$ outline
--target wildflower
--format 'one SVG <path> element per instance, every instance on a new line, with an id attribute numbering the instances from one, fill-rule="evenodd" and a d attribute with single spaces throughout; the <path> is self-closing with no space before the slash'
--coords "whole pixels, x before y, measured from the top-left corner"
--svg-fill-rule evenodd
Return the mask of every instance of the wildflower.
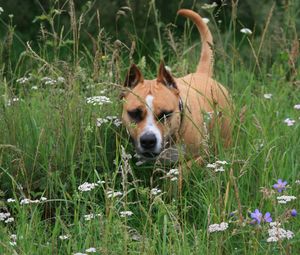
<path id="1" fill-rule="evenodd" d="M 76 252 L 78 253 L 74 253 L 73 255 L 89 255 L 86 253 Z"/>
<path id="2" fill-rule="evenodd" d="M 296 180 L 295 183 L 296 184 L 300 184 L 300 180 Z"/>
<path id="3" fill-rule="evenodd" d="M 294 109 L 299 110 L 300 110 L 300 104 L 296 104 L 295 106 L 294 104 Z"/>
<path id="4" fill-rule="evenodd" d="M 226 161 L 217 160 L 215 163 L 211 163 L 207 164 L 207 168 L 208 168 L 214 169 L 215 172 L 224 172 L 225 170 L 223 166 L 228 164 L 228 162 Z"/>
<path id="5" fill-rule="evenodd" d="M 269 94 L 264 94 L 264 98 L 267 99 L 271 99 L 272 98 L 272 94 L 268 93 Z"/>
<path id="6" fill-rule="evenodd" d="M 0 14 L 5 11 L 3 9 L 1 6 L 0 8 Z"/>
<path id="7" fill-rule="evenodd" d="M 215 172 L 224 172 L 225 170 L 223 166 L 220 167 L 215 169 Z"/>
<path id="8" fill-rule="evenodd" d="M 157 188 L 153 188 L 153 190 L 152 188 L 150 192 L 152 196 L 153 194 L 155 196 L 161 193 L 162 191 L 161 190 Z"/>
<path id="9" fill-rule="evenodd" d="M 267 222 L 272 222 L 271 214 L 268 212 L 264 215 L 264 221 Z"/>
<path id="10" fill-rule="evenodd" d="M 59 238 L 61 240 L 66 240 L 70 238 L 70 236 L 68 235 L 60 235 Z"/>
<path id="11" fill-rule="evenodd" d="M 84 215 L 84 217 L 85 221 L 89 221 L 97 217 L 100 217 L 102 215 L 100 214 L 86 214 L 88 215 Z"/>
<path id="12" fill-rule="evenodd" d="M 8 218 L 9 218 L 11 214 L 9 212 L 7 213 L 0 213 L 0 221 L 4 221 Z"/>
<path id="13" fill-rule="evenodd" d="M 44 77 L 41 79 L 42 83 L 43 81 L 45 85 L 53 85 L 57 83 L 57 81 L 56 80 L 49 77 Z"/>
<path id="14" fill-rule="evenodd" d="M 276 242 L 280 240 L 289 239 L 293 238 L 294 237 L 294 233 L 292 231 L 283 229 L 284 228 L 280 228 L 280 224 L 275 225 L 275 224 L 270 225 L 271 229 L 268 229 L 269 239 L 268 237 L 267 242 Z"/>
<path id="15" fill-rule="evenodd" d="M 257 209 L 255 209 L 255 210 L 252 214 L 251 212 L 251 217 L 253 220 L 252 224 L 253 223 L 255 223 L 260 224 L 262 221 L 267 222 L 272 222 L 271 214 L 268 212 L 265 213 L 264 217 L 261 216 L 263 216 L 261 212 Z"/>
<path id="16" fill-rule="evenodd" d="M 282 204 L 286 204 L 286 203 L 296 199 L 296 197 L 294 196 L 290 196 L 284 195 L 286 196 L 281 196 L 277 197 L 278 203 Z"/>
<path id="17" fill-rule="evenodd" d="M 134 215 L 133 214 L 133 212 L 131 211 L 121 211 L 120 214 L 120 216 L 124 218 L 130 216 Z"/>
<path id="18" fill-rule="evenodd" d="M 12 217 L 7 218 L 4 222 L 6 223 L 9 223 L 14 222 L 14 218 Z"/>
<path id="19" fill-rule="evenodd" d="M 58 77 L 57 80 L 58 83 L 64 83 L 65 81 L 66 80 L 62 77 Z"/>
<path id="20" fill-rule="evenodd" d="M 78 187 L 78 190 L 82 192 L 90 191 L 94 189 L 97 185 L 98 187 L 98 184 L 96 183 L 90 183 L 86 182 L 84 183 Z"/>
<path id="21" fill-rule="evenodd" d="M 26 77 L 22 77 L 16 80 L 16 82 L 20 84 L 24 84 L 28 82 L 29 80 L 30 79 Z"/>
<path id="22" fill-rule="evenodd" d="M 99 127 L 104 123 L 107 123 L 109 121 L 105 118 L 97 118 L 96 121 L 96 126 Z"/>
<path id="23" fill-rule="evenodd" d="M 210 20 L 207 18 L 202 18 L 203 22 L 207 24 L 208 24 Z"/>
<path id="24" fill-rule="evenodd" d="M 225 231 L 228 227 L 228 223 L 224 222 L 219 223 L 221 224 L 215 224 L 209 225 L 208 230 L 209 233 L 217 232 L 221 231 Z"/>
<path id="25" fill-rule="evenodd" d="M 286 122 L 287 126 L 293 126 L 295 124 L 295 120 L 288 118 L 287 117 L 284 121 L 285 124 Z"/>
<path id="26" fill-rule="evenodd" d="M 47 201 L 47 198 L 42 196 L 40 199 L 40 201 Z"/>
<path id="27" fill-rule="evenodd" d="M 253 32 L 249 29 L 247 28 L 243 28 L 239 31 L 242 33 L 247 35 L 251 35 L 252 33 Z"/>
<path id="28" fill-rule="evenodd" d="M 93 96 L 95 97 L 90 97 L 86 98 L 86 102 L 87 104 L 98 105 L 102 105 L 107 103 L 111 103 L 111 102 L 110 98 L 109 98 L 105 96 Z"/>
<path id="29" fill-rule="evenodd" d="M 297 212 L 296 209 L 292 209 L 291 212 L 290 212 L 292 217 L 296 217 L 297 216 Z"/>
<path id="30" fill-rule="evenodd" d="M 256 210 L 252 213 L 251 212 L 251 217 L 254 221 L 254 224 L 256 221 L 259 225 L 261 222 L 262 218 L 262 214 L 258 209 L 254 209 Z"/>
<path id="31" fill-rule="evenodd" d="M 34 90 L 38 90 L 38 86 L 32 86 L 31 89 Z"/>
<path id="32" fill-rule="evenodd" d="M 124 193 L 120 192 L 109 191 L 106 193 L 108 198 L 114 198 L 118 196 L 122 196 L 123 194 Z"/>
<path id="33" fill-rule="evenodd" d="M 277 183 L 273 185 L 274 190 L 275 188 L 280 194 L 284 189 L 285 191 L 286 187 L 287 181 L 282 181 L 282 179 L 278 179 Z"/>
<path id="34" fill-rule="evenodd" d="M 97 181 L 97 184 L 105 184 L 105 181 L 101 180 Z"/>
<path id="35" fill-rule="evenodd" d="M 207 9 L 205 10 L 211 9 L 215 9 L 213 8 L 217 7 L 217 3 L 215 2 L 211 3 L 213 4 L 204 4 L 202 7 L 202 9 Z"/>
<path id="36" fill-rule="evenodd" d="M 9 198 L 7 199 L 7 203 L 12 203 L 16 201 L 15 199 Z"/>
<path id="37" fill-rule="evenodd" d="M 92 247 L 85 250 L 87 253 L 95 253 L 96 252 L 96 248 Z"/>

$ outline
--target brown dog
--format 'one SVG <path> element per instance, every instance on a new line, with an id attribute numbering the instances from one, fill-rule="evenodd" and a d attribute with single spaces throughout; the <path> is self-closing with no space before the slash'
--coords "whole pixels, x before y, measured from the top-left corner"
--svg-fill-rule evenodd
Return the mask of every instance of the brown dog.
<path id="1" fill-rule="evenodd" d="M 207 26 L 199 15 L 192 10 L 180 9 L 177 14 L 190 18 L 196 25 L 202 38 L 202 50 L 200 60 L 196 72 L 192 73 L 180 78 L 174 78 L 165 68 L 163 63 L 160 65 L 157 79 L 151 80 L 145 80 L 139 69 L 133 64 L 130 68 L 125 83 L 126 90 L 123 94 L 124 101 L 122 117 L 124 123 L 134 141 L 137 153 L 146 158 L 157 158 L 164 149 L 174 143 L 184 145 L 186 153 L 194 157 L 199 157 L 209 131 L 215 126 L 219 127 L 222 139 L 225 145 L 229 145 L 231 138 L 231 131 L 229 114 L 231 110 L 231 106 L 227 90 L 220 84 L 215 81 L 211 78 L 213 70 L 213 53 L 211 48 L 213 43 L 211 34 Z M 208 113 L 212 117 L 208 124 L 205 120 Z"/>

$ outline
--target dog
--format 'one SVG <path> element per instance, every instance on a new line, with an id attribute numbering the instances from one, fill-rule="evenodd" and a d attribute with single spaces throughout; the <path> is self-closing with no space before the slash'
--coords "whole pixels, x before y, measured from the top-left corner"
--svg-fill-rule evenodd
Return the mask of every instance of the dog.
<path id="1" fill-rule="evenodd" d="M 207 25 L 203 21 L 200 15 L 191 10 L 185 9 L 179 9 L 178 14 L 186 17 L 192 20 L 198 29 L 202 42 L 202 48 L 199 62 L 196 71 L 179 78 L 175 78 L 165 67 L 163 62 L 159 67 L 157 78 L 152 80 L 146 80 L 136 65 L 132 64 L 125 79 L 122 95 L 123 101 L 123 105 L 122 120 L 126 127 L 134 143 L 137 154 L 147 159 L 156 159 L 171 144 L 184 145 L 184 154 L 191 157 L 195 160 L 202 159 L 201 150 L 203 151 L 205 137 L 217 126 L 219 127 L 221 139 L 225 146 L 229 146 L 231 142 L 231 127 L 230 114 L 232 110 L 232 106 L 228 91 L 219 83 L 212 79 L 213 67 L 213 41 L 211 33 Z M 205 115 L 209 113 L 211 120 L 206 124 Z"/>

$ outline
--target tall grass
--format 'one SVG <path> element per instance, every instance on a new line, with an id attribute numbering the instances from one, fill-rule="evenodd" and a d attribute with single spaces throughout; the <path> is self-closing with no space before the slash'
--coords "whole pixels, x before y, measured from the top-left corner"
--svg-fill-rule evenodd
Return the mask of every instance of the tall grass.
<path id="1" fill-rule="evenodd" d="M 149 15 L 154 15 L 158 32 L 153 56 L 143 56 L 142 50 L 144 43 L 140 38 L 149 39 L 136 33 L 131 37 L 136 39 L 128 46 L 118 40 L 114 42 L 101 26 L 99 12 L 94 12 L 98 27 L 98 35 L 90 35 L 93 49 L 81 44 L 80 37 L 87 13 L 76 16 L 74 1 L 70 0 L 65 6 L 68 10 L 71 23 L 70 27 L 59 26 L 59 19 L 63 12 L 54 5 L 49 12 L 35 20 L 41 23 L 41 39 L 37 48 L 28 43 L 15 65 L 11 65 L 10 57 L 14 35 L 13 24 L 5 24 L 9 27 L 8 41 L 0 42 L 2 52 L 0 122 L 0 154 L 1 212 L 11 213 L 0 224 L 0 254 L 74 254 L 92 247 L 100 254 L 295 254 L 300 250 L 299 216 L 291 217 L 290 209 L 300 210 L 298 201 L 300 188 L 298 183 L 300 163 L 300 112 L 293 106 L 300 103 L 299 74 L 295 37 L 287 28 L 296 27 L 297 15 L 291 15 L 295 9 L 296 1 L 292 1 L 280 18 L 289 20 L 288 24 L 282 23 L 282 29 L 274 33 L 270 29 L 275 7 L 271 5 L 262 36 L 244 35 L 239 32 L 238 2 L 233 1 L 232 17 L 229 28 L 225 33 L 220 32 L 218 18 L 214 12 L 200 12 L 210 18 L 210 25 L 215 37 L 215 77 L 230 90 L 235 105 L 233 146 L 228 149 L 210 144 L 209 154 L 204 165 L 192 164 L 191 169 L 185 169 L 183 194 L 178 196 L 176 178 L 172 181 L 167 173 L 174 166 L 149 163 L 139 165 L 126 132 L 115 119 L 106 116 L 120 116 L 121 106 L 118 96 L 121 90 L 122 80 L 133 57 L 140 56 L 136 61 L 146 77 L 156 77 L 156 70 L 150 67 L 165 57 L 176 77 L 195 69 L 200 49 L 200 42 L 191 40 L 190 35 L 196 32 L 191 22 L 186 22 L 184 34 L 179 36 L 172 27 L 161 25 L 154 0 L 149 2 Z M 283 228 L 294 232 L 293 239 L 267 243 L 269 223 L 251 224 L 250 213 L 257 208 L 263 212 L 270 212 L 274 221 L 281 222 Z M 279 178 L 288 181 L 288 187 L 282 194 L 293 195 L 298 198 L 286 204 L 278 204 L 276 197 L 280 195 L 273 187 Z M 207 163 L 213 163 L 218 160 L 226 160 L 225 172 L 217 172 L 207 167 Z M 208 232 L 209 225 L 222 222 L 230 223 L 228 229 L 213 233 Z M 110 98 L 111 102 L 90 104 L 87 98 L 101 95 Z M 120 13 L 135 23 L 132 7 L 126 6 Z M 42 25 L 46 18 L 52 30 L 46 31 Z M 295 120 L 294 125 L 289 126 L 283 121 L 287 118 Z M 241 122 L 239 115 L 244 106 L 246 111 Z M 7 218 L 14 218 L 13 222 L 4 223 Z M 271 99 L 267 99 L 264 95 L 272 93 Z M 82 191 L 84 182 L 88 191 Z M 273 53 L 274 45 L 279 46 Z"/>

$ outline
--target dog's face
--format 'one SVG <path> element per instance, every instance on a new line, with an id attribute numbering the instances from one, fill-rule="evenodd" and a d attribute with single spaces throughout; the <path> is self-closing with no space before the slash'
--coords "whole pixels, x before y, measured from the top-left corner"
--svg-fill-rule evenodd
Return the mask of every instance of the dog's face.
<path id="1" fill-rule="evenodd" d="M 177 135 L 180 125 L 180 109 L 180 101 L 179 92 L 172 76 L 165 68 L 162 62 L 159 69 L 157 80 L 144 80 L 144 79 L 139 69 L 134 65 L 132 65 L 129 71 L 124 84 L 126 90 L 122 95 L 124 100 L 122 117 L 123 121 L 133 140 L 138 154 L 146 158 L 154 158 L 158 156 L 175 135 Z"/>

